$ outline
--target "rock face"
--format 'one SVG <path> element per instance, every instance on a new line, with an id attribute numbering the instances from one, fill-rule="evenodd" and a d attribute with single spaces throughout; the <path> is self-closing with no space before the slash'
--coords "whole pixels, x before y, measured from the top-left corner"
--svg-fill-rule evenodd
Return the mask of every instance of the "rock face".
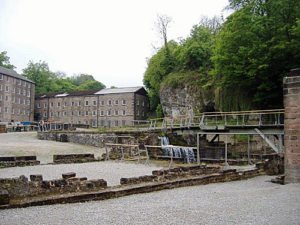
<path id="1" fill-rule="evenodd" d="M 168 86 L 164 86 L 160 91 L 160 99 L 163 110 L 165 116 L 172 117 L 177 117 L 181 115 L 187 115 L 192 108 L 194 113 L 199 113 L 204 111 L 208 112 L 211 111 L 215 111 L 214 92 L 211 90 L 204 90 L 203 88 L 196 86 L 186 85 L 184 86 L 179 86 L 175 88 Z"/>

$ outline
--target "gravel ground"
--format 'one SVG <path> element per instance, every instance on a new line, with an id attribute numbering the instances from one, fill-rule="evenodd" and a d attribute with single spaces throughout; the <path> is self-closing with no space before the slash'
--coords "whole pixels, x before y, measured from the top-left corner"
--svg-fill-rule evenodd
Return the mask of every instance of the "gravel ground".
<path id="1" fill-rule="evenodd" d="M 80 145 L 71 143 L 65 143 L 52 141 L 38 140 L 36 132 L 15 132 L 13 133 L 4 133 L 0 134 L 0 155 L 5 156 L 11 155 L 14 156 L 33 155 L 37 156 L 37 160 L 41 161 L 41 164 L 45 164 L 53 162 L 53 155 L 56 154 L 81 153 L 89 153 L 93 154 L 97 157 L 101 156 L 106 150 L 100 148 L 89 146 Z"/>
<path id="2" fill-rule="evenodd" d="M 160 167 L 152 166 L 141 164 L 134 163 L 116 162 L 108 161 L 106 162 L 96 162 L 76 164 L 68 164 L 48 165 L 44 165 L 24 167 L 18 167 L 4 168 L 0 169 L 0 178 L 4 178 L 19 177 L 20 175 L 24 175 L 28 177 L 32 174 L 42 174 L 44 180 L 48 180 L 62 178 L 61 174 L 69 172 L 76 172 L 77 177 L 86 177 L 89 179 L 103 179 L 107 181 L 109 185 L 116 185 L 120 184 L 120 178 L 125 176 L 125 178 L 152 174 L 152 170 L 160 169 Z"/>
<path id="3" fill-rule="evenodd" d="M 87 224 L 91 225 L 102 224 L 126 224 L 130 225 L 141 224 L 145 225 L 150 224 L 220 224 L 264 224 L 281 225 L 285 224 L 289 225 L 300 224 L 300 184 L 279 185 L 268 182 L 272 177 L 266 176 L 261 176 L 248 180 L 181 188 L 156 192 L 152 193 L 135 195 L 103 201 L 60 205 L 56 205 L 5 210 L 0 211 L 0 220 L 1 225 L 9 225 L 22 224 L 26 225 L 39 224 L 53 224 L 76 225 Z"/>

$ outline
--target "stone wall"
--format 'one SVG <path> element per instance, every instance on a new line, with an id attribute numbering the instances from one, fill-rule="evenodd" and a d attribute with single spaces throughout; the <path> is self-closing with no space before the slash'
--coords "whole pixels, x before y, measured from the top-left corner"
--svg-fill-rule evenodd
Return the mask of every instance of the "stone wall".
<path id="1" fill-rule="evenodd" d="M 285 118 L 284 124 L 285 140 L 285 183 L 300 183 L 300 68 L 291 70 L 287 77 L 284 78 L 284 96 Z"/>
<path id="2" fill-rule="evenodd" d="M 40 163 L 41 162 L 36 159 L 36 156 L 1 156 L 0 159 L 0 168 L 10 167 L 23 166 L 28 166 L 39 165 Z"/>
<path id="3" fill-rule="evenodd" d="M 52 194 L 63 194 L 75 192 L 84 192 L 95 191 L 100 190 L 107 187 L 107 182 L 102 179 L 97 179 L 89 180 L 85 177 L 77 178 L 75 173 L 71 172 L 71 173 L 62 174 L 62 179 L 48 180 L 43 180 L 42 175 L 30 175 L 30 181 L 23 175 L 17 178 L 8 178 L 0 179 L 0 190 L 6 190 L 10 198 L 14 198 L 38 196 Z"/>
<path id="4" fill-rule="evenodd" d="M 96 161 L 94 154 L 64 154 L 62 155 L 53 155 L 53 162 L 56 164 L 76 163 L 79 163 L 92 162 Z"/>

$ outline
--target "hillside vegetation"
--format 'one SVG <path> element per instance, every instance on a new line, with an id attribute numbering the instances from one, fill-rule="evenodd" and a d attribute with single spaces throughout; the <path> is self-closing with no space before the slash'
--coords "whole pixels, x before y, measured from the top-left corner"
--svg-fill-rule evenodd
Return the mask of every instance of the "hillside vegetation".
<path id="1" fill-rule="evenodd" d="M 160 111 L 160 100 L 159 96 L 160 90 L 166 86 L 179 87 L 187 84 L 199 88 L 214 88 L 216 108 L 223 111 L 255 109 L 282 108 L 283 100 L 282 80 L 289 70 L 300 66 L 300 0 L 230 0 L 228 8 L 234 12 L 224 21 L 218 18 L 204 19 L 192 28 L 189 36 L 178 43 L 172 40 L 167 42 L 156 54 L 151 57 L 144 75 L 144 83 L 149 92 L 152 110 Z"/>

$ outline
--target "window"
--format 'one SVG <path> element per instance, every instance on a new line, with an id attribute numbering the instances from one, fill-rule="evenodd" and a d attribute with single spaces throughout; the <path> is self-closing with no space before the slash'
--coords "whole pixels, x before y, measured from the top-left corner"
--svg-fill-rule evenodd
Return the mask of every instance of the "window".
<path id="1" fill-rule="evenodd" d="M 47 108 L 47 103 L 44 103 L 44 108 Z"/>
<path id="2" fill-rule="evenodd" d="M 74 106 L 74 102 L 72 102 L 71 105 Z"/>
<path id="3" fill-rule="evenodd" d="M 122 120 L 122 126 L 125 126 L 126 125 L 126 121 L 124 120 Z"/>
<path id="4" fill-rule="evenodd" d="M 59 102 L 57 102 L 57 107 L 60 107 L 61 105 L 61 103 Z"/>
<path id="5" fill-rule="evenodd" d="M 111 110 L 108 110 L 107 113 L 108 116 L 111 116 Z"/>
<path id="6" fill-rule="evenodd" d="M 27 105 L 30 105 L 30 100 L 27 100 Z"/>
<path id="7" fill-rule="evenodd" d="M 5 96 L 5 101 L 8 101 L 8 96 Z"/>
<path id="8" fill-rule="evenodd" d="M 21 90 L 22 89 L 18 88 L 18 94 L 21 95 Z"/>
<path id="9" fill-rule="evenodd" d="M 137 100 L 137 105 L 139 105 L 139 100 Z"/>
<path id="10" fill-rule="evenodd" d="M 18 85 L 21 85 L 21 80 L 18 80 Z"/>
<path id="11" fill-rule="evenodd" d="M 1 94 L 0 96 L 0 101 L 4 100 L 3 99 L 3 96 Z"/>
<path id="12" fill-rule="evenodd" d="M 67 112 L 65 110 L 63 114 L 65 116 L 67 116 Z"/>
<path id="13" fill-rule="evenodd" d="M 93 116 L 96 116 L 96 111 L 93 111 Z"/>
<path id="14" fill-rule="evenodd" d="M 67 102 L 64 102 L 64 106 L 67 106 Z"/>
<path id="15" fill-rule="evenodd" d="M 0 74 L 0 80 L 3 80 L 3 76 L 4 75 Z"/>
<path id="16" fill-rule="evenodd" d="M 26 87 L 26 81 L 23 81 L 23 86 Z"/>
<path id="17" fill-rule="evenodd" d="M 123 116 L 127 115 L 126 114 L 126 111 L 124 109 L 122 112 Z"/>
<path id="18" fill-rule="evenodd" d="M 116 127 L 119 126 L 119 121 L 117 120 L 116 119 L 115 124 Z"/>
<path id="19" fill-rule="evenodd" d="M 100 126 L 104 126 L 104 120 L 100 120 Z"/>
<path id="20" fill-rule="evenodd" d="M 52 106 L 54 105 L 52 101 L 50 104 L 50 107 L 54 107 Z"/>
<path id="21" fill-rule="evenodd" d="M 81 116 L 81 111 L 78 111 L 78 116 Z"/>
<path id="22" fill-rule="evenodd" d="M 3 85 L 0 85 L 0 91 L 4 90 L 3 89 Z"/>
<path id="23" fill-rule="evenodd" d="M 126 105 L 126 100 L 124 98 L 122 101 L 122 105 Z"/>
<path id="24" fill-rule="evenodd" d="M 101 111 L 100 114 L 100 116 L 104 116 L 104 111 Z"/>
<path id="25" fill-rule="evenodd" d="M 102 106 L 106 103 L 102 100 L 101 103 Z"/>
<path id="26" fill-rule="evenodd" d="M 118 113 L 118 110 L 115 110 L 115 114 L 117 117 Z"/>
<path id="27" fill-rule="evenodd" d="M 60 117 L 60 112 L 57 112 L 57 117 Z"/>
<path id="28" fill-rule="evenodd" d="M 97 105 L 97 101 L 93 101 L 93 105 L 96 106 Z"/>
<path id="29" fill-rule="evenodd" d="M 74 111 L 71 111 L 71 115 L 74 116 Z"/>
<path id="30" fill-rule="evenodd" d="M 111 105 L 112 103 L 111 99 L 110 101 L 109 99 L 107 102 L 108 105 Z"/>
<path id="31" fill-rule="evenodd" d="M 86 110 L 85 115 L 88 116 L 89 114 L 88 110 L 87 112 Z"/>
<path id="32" fill-rule="evenodd" d="M 5 92 L 8 92 L 9 91 L 9 87 L 7 86 L 5 86 Z"/>
<path id="33" fill-rule="evenodd" d="M 26 105 L 26 101 L 27 100 L 23 99 L 23 104 Z"/>
<path id="34" fill-rule="evenodd" d="M 6 106 L 4 109 L 5 114 L 6 113 L 8 113 L 8 108 Z"/>
<path id="35" fill-rule="evenodd" d="M 79 100 L 78 105 L 79 106 L 81 106 L 81 102 Z"/>
<path id="36" fill-rule="evenodd" d="M 31 87 L 30 83 L 27 84 L 28 89 L 32 88 Z"/>
<path id="37" fill-rule="evenodd" d="M 18 104 L 21 104 L 21 100 L 22 99 L 18 98 Z"/>
<path id="38" fill-rule="evenodd" d="M 96 121 L 94 119 L 92 122 L 92 126 L 95 127 L 97 126 Z"/>
<path id="39" fill-rule="evenodd" d="M 53 112 L 50 112 L 50 117 L 53 117 Z"/>
<path id="40" fill-rule="evenodd" d="M 89 101 L 85 101 L 85 105 L 88 106 L 89 105 Z"/>
<path id="41" fill-rule="evenodd" d="M 27 91 L 27 97 L 30 97 L 31 95 L 30 91 L 31 90 Z"/>
<path id="42" fill-rule="evenodd" d="M 12 114 L 14 114 L 14 109 L 12 109 Z"/>
<path id="43" fill-rule="evenodd" d="M 47 117 L 47 111 L 46 113 L 45 111 L 43 116 L 46 117 Z"/>
<path id="44" fill-rule="evenodd" d="M 115 100 L 115 105 L 118 105 L 119 103 L 119 101 L 117 100 Z"/>
<path id="45" fill-rule="evenodd" d="M 24 88 L 23 92 L 23 96 L 26 96 L 26 90 Z"/>
<path id="46" fill-rule="evenodd" d="M 142 106 L 145 106 L 145 102 L 143 100 L 142 102 Z"/>
<path id="47" fill-rule="evenodd" d="M 140 114 L 139 110 L 137 110 L 137 116 L 141 115 Z"/>

